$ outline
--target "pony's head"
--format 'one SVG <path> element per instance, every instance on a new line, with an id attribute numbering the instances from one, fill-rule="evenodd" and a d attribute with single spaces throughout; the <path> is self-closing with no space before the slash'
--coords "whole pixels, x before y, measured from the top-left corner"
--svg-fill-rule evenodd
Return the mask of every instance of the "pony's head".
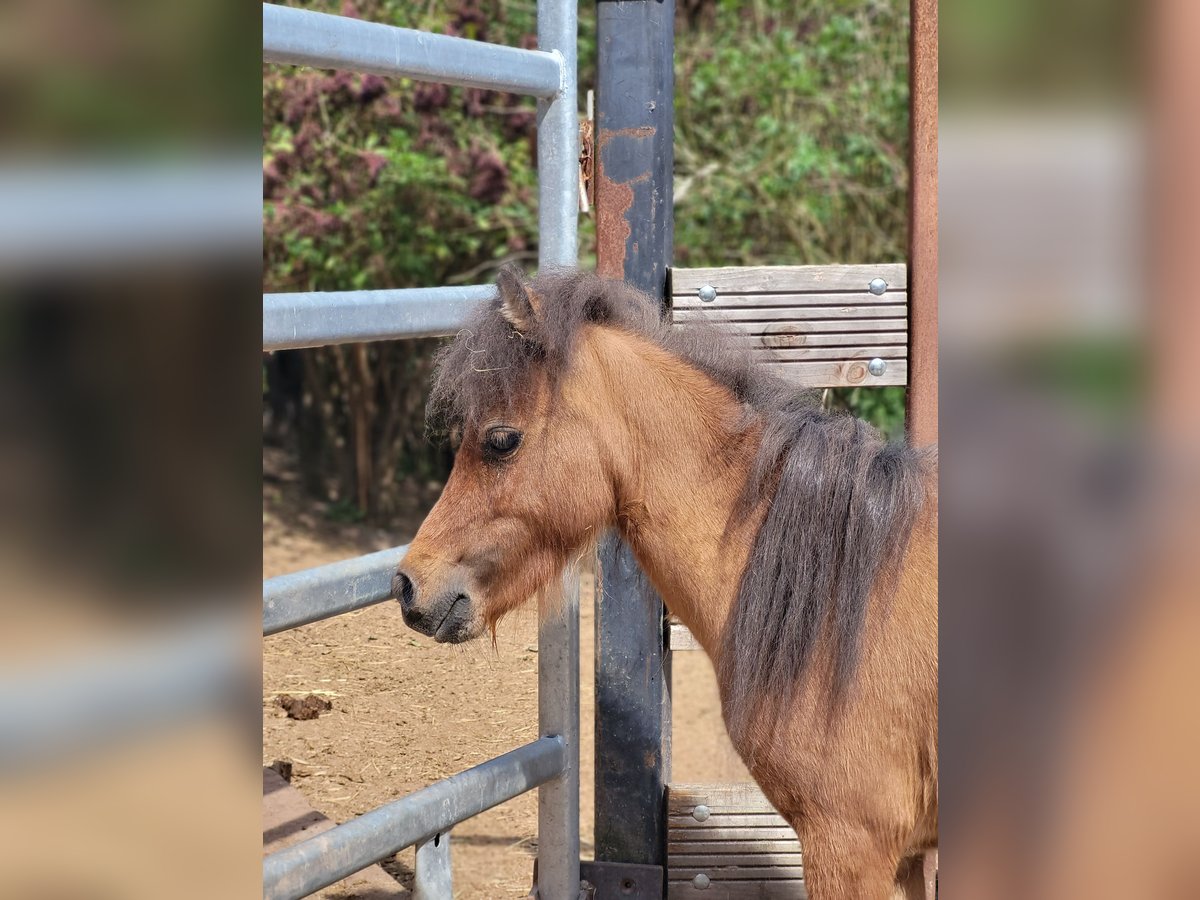
<path id="1" fill-rule="evenodd" d="M 606 426 L 606 393 L 619 387 L 605 377 L 606 365 L 580 337 L 588 326 L 614 325 L 626 332 L 652 333 L 661 328 L 651 300 L 619 284 L 576 273 L 548 274 L 527 283 L 517 270 L 505 268 L 498 277 L 498 297 L 480 307 L 454 341 L 439 353 L 430 406 L 431 425 L 454 433 L 460 442 L 453 468 L 440 499 L 424 521 L 392 583 L 409 626 L 442 642 L 461 642 L 479 636 L 523 601 L 557 584 L 560 575 L 616 517 L 616 500 L 608 463 L 621 429 Z"/>

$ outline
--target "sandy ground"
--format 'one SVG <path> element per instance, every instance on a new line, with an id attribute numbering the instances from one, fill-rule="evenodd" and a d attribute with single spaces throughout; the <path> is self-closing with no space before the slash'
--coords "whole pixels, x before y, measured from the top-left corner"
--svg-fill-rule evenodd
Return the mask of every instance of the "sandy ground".
<path id="1" fill-rule="evenodd" d="M 292 782 L 315 808 L 339 823 L 536 738 L 537 734 L 537 651 L 535 610 L 522 611 L 501 623 L 494 650 L 486 640 L 455 647 L 440 645 L 406 628 L 394 603 L 385 603 L 263 640 L 263 763 L 292 762 Z M 413 536 L 422 511 L 415 510 L 411 521 L 393 532 L 332 522 L 289 481 L 270 480 L 264 491 L 264 578 L 402 544 Z M 524 897 L 530 886 L 537 827 L 535 794 L 528 793 L 460 825 L 453 832 L 455 896 L 469 900 Z M 741 781 L 749 778 L 724 734 L 711 665 L 701 652 L 675 654 L 673 781 Z M 581 843 L 584 858 L 593 855 L 593 631 L 592 579 L 585 575 L 581 603 Z M 275 699 L 281 694 L 316 693 L 332 701 L 332 710 L 311 721 L 289 720 Z M 410 887 L 413 852 L 410 848 L 383 867 Z"/>

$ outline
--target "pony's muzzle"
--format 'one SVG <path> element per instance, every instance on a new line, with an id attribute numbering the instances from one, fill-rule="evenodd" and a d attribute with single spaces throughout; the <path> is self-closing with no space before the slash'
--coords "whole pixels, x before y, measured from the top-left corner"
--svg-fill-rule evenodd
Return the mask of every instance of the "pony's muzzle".
<path id="1" fill-rule="evenodd" d="M 471 598 L 466 593 L 447 593 L 425 600 L 419 598 L 416 586 L 412 579 L 402 571 L 397 571 L 392 580 L 392 594 L 399 602 L 405 623 L 411 628 L 440 642 L 458 643 L 471 638 Z"/>

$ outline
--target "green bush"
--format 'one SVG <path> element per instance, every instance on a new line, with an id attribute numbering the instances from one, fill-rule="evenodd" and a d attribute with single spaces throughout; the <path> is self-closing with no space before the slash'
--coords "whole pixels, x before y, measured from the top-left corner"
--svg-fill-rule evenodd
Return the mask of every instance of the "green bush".
<path id="1" fill-rule="evenodd" d="M 905 256 L 907 169 L 907 8 L 905 0 L 816 0 L 812 2 L 680 0 L 676 32 L 676 263 L 689 266 L 898 261 Z M 537 257 L 534 101 L 506 94 L 288 67 L 263 66 L 264 290 L 290 292 L 485 282 L 505 260 L 533 268 Z M 450 457 L 425 439 L 421 414 L 433 342 L 389 342 L 273 354 L 266 360 L 268 438 L 295 448 L 310 489 L 377 522 L 396 513 L 413 475 L 427 481 L 444 476 Z M 536 3 L 493 0 L 416 4 L 394 0 L 317 1 L 298 6 L 503 44 L 535 46 Z M 895 435 L 903 426 L 903 388 L 828 391 L 828 403 L 862 415 Z M 595 81 L 594 7 L 580 6 L 580 94 Z M 595 262 L 593 224 L 581 222 L 581 262 Z"/>

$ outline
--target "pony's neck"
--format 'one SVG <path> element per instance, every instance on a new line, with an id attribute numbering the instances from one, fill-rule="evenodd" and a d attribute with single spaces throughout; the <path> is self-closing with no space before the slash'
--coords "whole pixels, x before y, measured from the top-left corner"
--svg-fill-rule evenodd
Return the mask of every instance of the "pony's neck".
<path id="1" fill-rule="evenodd" d="M 762 515 L 762 510 L 731 521 L 761 439 L 761 423 L 747 421 L 744 406 L 727 390 L 690 365 L 642 337 L 595 327 L 585 339 L 591 366 L 605 388 L 608 421 L 622 424 L 607 436 L 615 495 L 617 526 L 669 610 L 685 624 L 716 663 L 723 633 Z"/>

